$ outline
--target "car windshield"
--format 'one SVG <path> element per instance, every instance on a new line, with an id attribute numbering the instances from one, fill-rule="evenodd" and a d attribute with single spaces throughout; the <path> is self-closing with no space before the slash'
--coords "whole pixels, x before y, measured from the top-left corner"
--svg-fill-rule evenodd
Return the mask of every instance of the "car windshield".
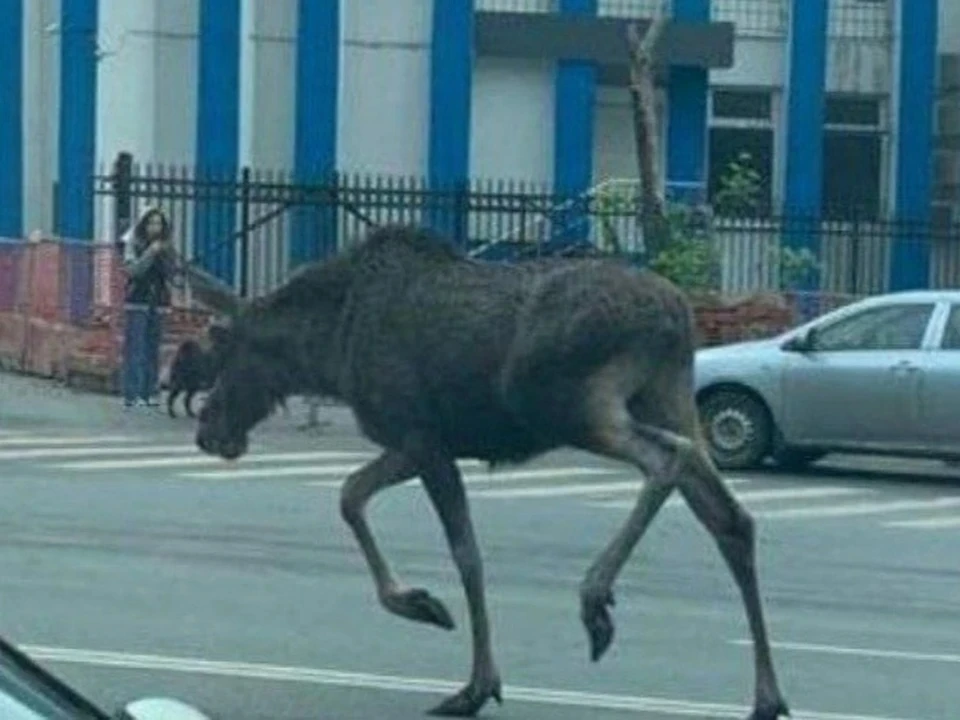
<path id="1" fill-rule="evenodd" d="M 108 716 L 8 642 L 0 637 L 0 718 L 10 720 L 107 720 Z"/>

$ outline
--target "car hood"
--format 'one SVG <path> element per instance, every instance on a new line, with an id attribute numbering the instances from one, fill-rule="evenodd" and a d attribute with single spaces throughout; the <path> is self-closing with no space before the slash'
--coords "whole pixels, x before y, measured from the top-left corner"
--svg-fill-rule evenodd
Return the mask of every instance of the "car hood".
<path id="1" fill-rule="evenodd" d="M 762 352 L 778 349 L 783 340 L 780 336 L 759 340 L 745 341 L 698 349 L 695 356 L 697 361 L 732 358 L 756 354 Z"/>

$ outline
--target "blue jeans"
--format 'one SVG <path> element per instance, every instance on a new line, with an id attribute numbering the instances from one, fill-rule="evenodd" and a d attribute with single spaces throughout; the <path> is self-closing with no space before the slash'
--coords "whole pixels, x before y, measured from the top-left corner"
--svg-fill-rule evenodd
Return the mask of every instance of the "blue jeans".
<path id="1" fill-rule="evenodd" d="M 138 399 L 146 401 L 154 395 L 157 390 L 159 375 L 159 354 L 162 331 L 161 317 L 156 307 L 144 305 L 126 305 L 125 310 L 124 344 L 123 355 L 123 393 L 125 402 L 132 403 Z"/>

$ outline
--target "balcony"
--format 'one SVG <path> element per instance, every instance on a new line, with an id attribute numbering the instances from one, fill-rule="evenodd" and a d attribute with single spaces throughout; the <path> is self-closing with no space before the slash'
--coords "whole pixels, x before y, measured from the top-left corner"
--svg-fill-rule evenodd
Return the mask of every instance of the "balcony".
<path id="1" fill-rule="evenodd" d="M 625 86 L 629 80 L 627 35 L 627 24 L 637 20 L 643 33 L 660 4 L 659 0 L 598 0 L 598 16 L 572 16 L 556 13 L 556 0 L 475 0 L 475 47 L 478 55 L 506 58 L 539 59 L 581 59 L 596 62 L 599 68 L 599 83 L 606 85 Z M 707 68 L 729 68 L 733 62 L 734 25 L 730 22 L 712 22 L 705 24 L 671 20 L 664 31 L 659 50 L 660 58 L 665 65 L 683 65 Z"/>

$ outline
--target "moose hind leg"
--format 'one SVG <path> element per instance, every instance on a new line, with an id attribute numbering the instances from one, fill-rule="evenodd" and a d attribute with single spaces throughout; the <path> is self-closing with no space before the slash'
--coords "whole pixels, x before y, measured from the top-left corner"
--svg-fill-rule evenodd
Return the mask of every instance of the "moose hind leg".
<path id="1" fill-rule="evenodd" d="M 430 464 L 421 475 L 424 486 L 441 521 L 451 553 L 461 578 L 467 601 L 471 623 L 473 659 L 470 681 L 465 687 L 429 711 L 431 715 L 469 717 L 475 716 L 491 697 L 502 704 L 502 689 L 500 677 L 493 658 L 489 620 L 486 604 L 482 560 L 475 535 L 463 481 L 459 470 L 453 461 L 438 461 Z"/>
<path id="2" fill-rule="evenodd" d="M 599 554 L 586 572 L 580 587 L 581 620 L 588 634 L 591 660 L 598 661 L 611 645 L 614 634 L 614 626 L 609 610 L 615 603 L 612 589 L 616 579 L 653 520 L 673 490 L 680 456 L 678 451 L 664 447 L 659 443 L 632 433 L 630 417 L 625 413 L 616 413 L 616 419 L 604 429 L 600 446 L 593 449 L 601 454 L 625 461 L 637 467 L 644 475 L 646 480 L 634 507 L 619 531 Z"/>
<path id="3" fill-rule="evenodd" d="M 366 517 L 366 504 L 377 492 L 414 478 L 418 473 L 417 465 L 406 456 L 392 451 L 388 451 L 353 473 L 347 480 L 341 492 L 340 503 L 341 515 L 354 534 L 373 578 L 379 600 L 385 609 L 394 614 L 412 620 L 435 625 L 451 631 L 454 627 L 453 619 L 446 607 L 425 590 L 419 588 L 407 589 L 398 585 L 388 564 L 377 544 Z"/>
<path id="4" fill-rule="evenodd" d="M 759 591 L 755 563 L 755 526 L 752 518 L 726 486 L 706 452 L 699 448 L 691 456 L 691 472 L 685 472 L 678 482 L 679 489 L 696 516 L 713 537 L 741 593 L 754 646 L 755 676 L 755 705 L 749 720 L 775 720 L 790 713 L 779 687 L 773 663 Z"/>

